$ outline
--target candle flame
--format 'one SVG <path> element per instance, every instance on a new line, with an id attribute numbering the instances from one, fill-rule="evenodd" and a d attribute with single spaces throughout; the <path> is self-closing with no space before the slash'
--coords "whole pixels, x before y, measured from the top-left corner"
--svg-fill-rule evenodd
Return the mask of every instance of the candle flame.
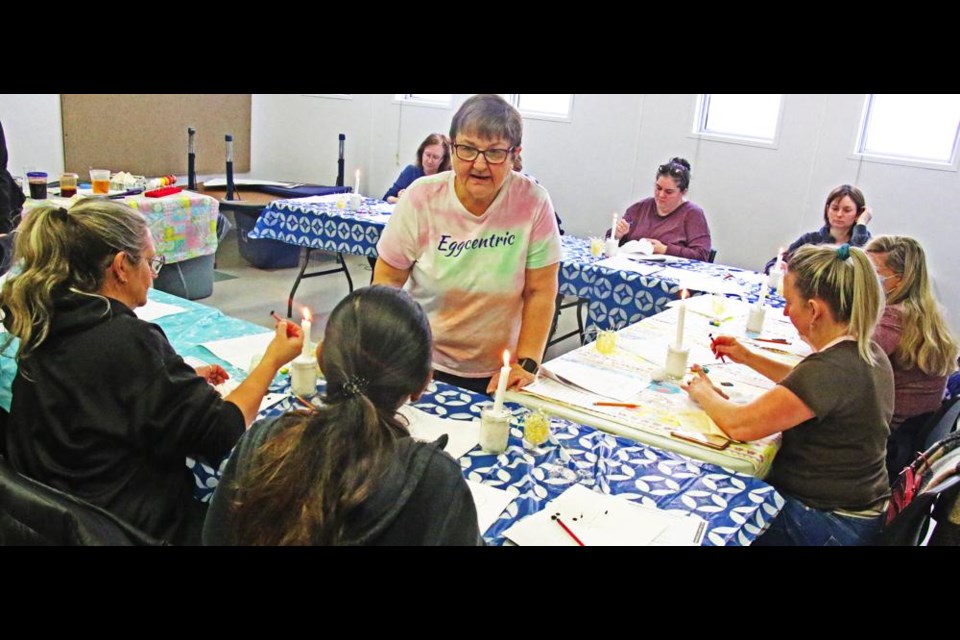
<path id="1" fill-rule="evenodd" d="M 301 311 L 303 320 L 310 321 L 312 321 L 312 314 L 309 308 L 305 306 L 304 306 Z"/>
<path id="2" fill-rule="evenodd" d="M 685 299 L 689 297 L 689 291 L 686 289 L 682 289 L 680 293 L 679 297 L 681 300 Z"/>
<path id="3" fill-rule="evenodd" d="M 509 367 L 510 365 L 510 355 L 509 351 L 505 349 L 503 352 L 503 366 L 505 367 Z"/>

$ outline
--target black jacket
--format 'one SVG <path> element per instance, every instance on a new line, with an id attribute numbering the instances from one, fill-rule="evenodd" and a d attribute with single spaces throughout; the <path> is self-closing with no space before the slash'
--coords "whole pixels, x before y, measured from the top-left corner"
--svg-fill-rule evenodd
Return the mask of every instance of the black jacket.
<path id="1" fill-rule="evenodd" d="M 370 497 L 351 518 L 352 525 L 348 525 L 346 545 L 382 546 L 483 545 L 478 527 L 476 510 L 471 493 L 461 473 L 460 465 L 442 450 L 446 437 L 435 443 L 424 443 L 405 437 L 398 440 L 396 454 L 384 479 Z M 256 423 L 239 442 L 227 464 L 210 506 L 203 532 L 203 543 L 209 545 L 234 545 L 231 505 L 236 495 L 238 481 L 242 484 L 259 447 L 284 426 L 285 418 L 281 417 Z"/>
<path id="2" fill-rule="evenodd" d="M 216 460 L 226 455 L 244 431 L 244 419 L 238 407 L 222 400 L 219 394 L 177 355 L 158 326 L 140 320 L 123 303 L 107 298 L 69 294 L 58 297 L 48 339 L 20 363 L 14 382 L 7 437 L 7 457 L 12 469 L 108 510 L 152 536 L 176 543 L 198 542 L 204 512 L 193 498 L 194 477 L 184 461 L 188 457 Z"/>

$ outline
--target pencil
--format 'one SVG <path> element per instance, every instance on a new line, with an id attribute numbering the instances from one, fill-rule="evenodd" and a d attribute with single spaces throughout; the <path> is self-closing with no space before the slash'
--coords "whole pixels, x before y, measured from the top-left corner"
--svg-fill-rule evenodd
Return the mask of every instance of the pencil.
<path id="1" fill-rule="evenodd" d="M 782 344 L 788 345 L 791 344 L 787 339 L 783 338 L 755 338 L 754 341 Z"/>
<path id="2" fill-rule="evenodd" d="M 605 402 L 602 401 L 598 402 L 594 402 L 594 406 L 620 407 L 629 408 L 639 408 L 640 405 L 631 403 L 609 402 Z"/>
<path id="3" fill-rule="evenodd" d="M 722 363 L 726 363 L 724 355 L 718 353 L 717 355 L 715 341 L 711 332 L 708 335 L 711 341 L 711 348 L 716 356 L 720 359 Z"/>
<path id="4" fill-rule="evenodd" d="M 287 326 L 287 337 L 295 337 L 297 332 L 293 328 L 294 324 L 291 320 Z M 282 318 L 271 309 L 270 314 L 278 323 L 285 320 Z"/>
<path id="5" fill-rule="evenodd" d="M 555 514 L 551 516 L 551 517 L 579 546 L 585 546 L 583 542 L 579 539 L 565 523 L 560 519 L 559 515 Z"/>
<path id="6" fill-rule="evenodd" d="M 312 411 L 316 411 L 317 407 L 313 404 L 302 397 L 298 395 L 294 395 L 293 397 L 302 404 L 308 408 Z"/>

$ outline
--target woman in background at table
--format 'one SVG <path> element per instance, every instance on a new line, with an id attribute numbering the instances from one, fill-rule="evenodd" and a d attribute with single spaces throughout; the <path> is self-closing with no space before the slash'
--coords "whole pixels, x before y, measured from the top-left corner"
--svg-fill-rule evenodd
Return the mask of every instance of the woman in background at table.
<path id="1" fill-rule="evenodd" d="M 432 133 L 422 142 L 417 151 L 415 164 L 407 166 L 401 173 L 395 182 L 388 190 L 383 199 L 389 203 L 396 203 L 399 198 L 409 185 L 419 178 L 450 170 L 451 164 L 450 139 L 442 133 Z"/>
<path id="2" fill-rule="evenodd" d="M 68 209 L 48 207 L 34 209 L 20 227 L 15 244 L 14 275 L 4 283 L 1 294 L 5 327 L 19 342 L 6 444 L 9 463 L 16 471 L 102 507 L 153 536 L 177 544 L 198 544 L 206 506 L 193 499 L 194 478 L 184 458 L 218 459 L 226 455 L 256 415 L 261 401 L 278 369 L 297 355 L 303 344 L 299 327 L 288 338 L 286 322 L 281 322 L 261 362 L 225 400 L 210 384 L 224 381 L 228 374 L 216 364 L 194 370 L 176 354 L 159 326 L 138 319 L 132 309 L 147 304 L 148 290 L 162 265 L 143 215 L 128 206 L 101 199 L 85 199 Z"/>
<path id="3" fill-rule="evenodd" d="M 446 437 L 433 444 L 412 439 L 398 410 L 408 400 L 416 400 L 431 382 L 431 331 L 425 314 L 406 292 L 385 285 L 357 289 L 340 302 L 331 313 L 317 357 L 327 383 L 323 406 L 313 411 L 292 412 L 257 424 L 243 437 L 228 462 L 212 500 L 203 535 L 205 545 L 482 545 L 475 506 L 459 464 L 442 450 Z"/>
<path id="4" fill-rule="evenodd" d="M 945 321 L 940 306 L 933 297 L 927 272 L 925 252 L 917 240 L 904 236 L 878 236 L 866 244 L 867 255 L 874 264 L 886 297 L 886 306 L 873 337 L 889 357 L 893 366 L 895 386 L 895 403 L 891 431 L 896 431 L 907 419 L 936 411 L 941 405 L 948 377 L 956 368 L 958 346 Z M 888 445 L 888 456 L 891 460 L 890 470 L 897 474 L 909 461 L 909 457 L 915 453 L 910 433 L 904 433 L 902 445 L 894 432 Z"/>
<path id="5" fill-rule="evenodd" d="M 653 197 L 647 198 L 629 207 L 617 224 L 615 235 L 622 245 L 631 240 L 649 240 L 655 254 L 664 254 L 703 261 L 708 261 L 712 245 L 710 231 L 702 209 L 685 198 L 690 182 L 690 163 L 684 159 L 676 157 L 659 167 L 656 176 Z"/>
<path id="6" fill-rule="evenodd" d="M 748 349 L 732 336 L 721 336 L 715 341 L 714 352 L 748 366 L 778 384 L 751 403 L 740 405 L 730 402 L 697 365 L 693 379 L 683 387 L 731 439 L 751 442 L 782 431 L 782 445 L 766 478 L 787 500 L 783 510 L 754 544 L 783 545 L 867 545 L 881 528 L 889 486 L 885 463 L 886 443 L 893 411 L 894 389 L 892 366 L 882 349 L 871 338 L 882 307 L 882 291 L 869 259 L 861 249 L 844 246 L 805 246 L 795 252 L 785 276 L 784 295 L 787 304 L 783 312 L 814 351 L 793 368 Z"/>
<path id="7" fill-rule="evenodd" d="M 490 393 L 498 384 L 504 348 L 519 359 L 510 365 L 508 387 L 522 387 L 533 381 L 543 355 L 554 312 L 561 248 L 554 208 L 545 189 L 513 170 L 513 158 L 522 151 L 522 119 L 518 111 L 497 94 L 480 94 L 468 98 L 453 117 L 450 130 L 454 153 L 453 171 L 422 178 L 409 188 L 397 205 L 380 237 L 374 282 L 403 288 L 409 281 L 409 292 L 427 311 L 434 337 L 435 378 L 480 393 Z"/>
<path id="8" fill-rule="evenodd" d="M 789 263 L 789 257 L 799 248 L 804 245 L 837 244 L 847 243 L 855 247 L 863 247 L 870 239 L 871 235 L 866 226 L 872 218 L 872 210 L 866 205 L 863 191 L 851 185 L 845 184 L 832 190 L 827 196 L 823 215 L 825 224 L 817 231 L 806 233 L 791 244 L 784 254 L 784 261 Z M 769 273 L 776 262 L 778 256 L 773 256 L 765 266 L 764 273 Z"/>

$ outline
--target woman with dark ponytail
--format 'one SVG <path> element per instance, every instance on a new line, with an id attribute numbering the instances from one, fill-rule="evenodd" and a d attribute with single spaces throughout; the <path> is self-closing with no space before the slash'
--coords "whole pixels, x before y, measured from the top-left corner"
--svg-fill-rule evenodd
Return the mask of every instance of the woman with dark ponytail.
<path id="1" fill-rule="evenodd" d="M 203 535 L 205 545 L 482 545 L 475 507 L 458 463 L 442 450 L 443 443 L 414 442 L 397 410 L 409 399 L 417 400 L 431 380 L 432 336 L 426 315 L 406 292 L 385 285 L 357 289 L 338 304 L 330 316 L 317 357 L 328 384 L 323 406 L 314 411 L 298 411 L 255 424 L 239 443 L 227 465 L 211 504 Z"/>

